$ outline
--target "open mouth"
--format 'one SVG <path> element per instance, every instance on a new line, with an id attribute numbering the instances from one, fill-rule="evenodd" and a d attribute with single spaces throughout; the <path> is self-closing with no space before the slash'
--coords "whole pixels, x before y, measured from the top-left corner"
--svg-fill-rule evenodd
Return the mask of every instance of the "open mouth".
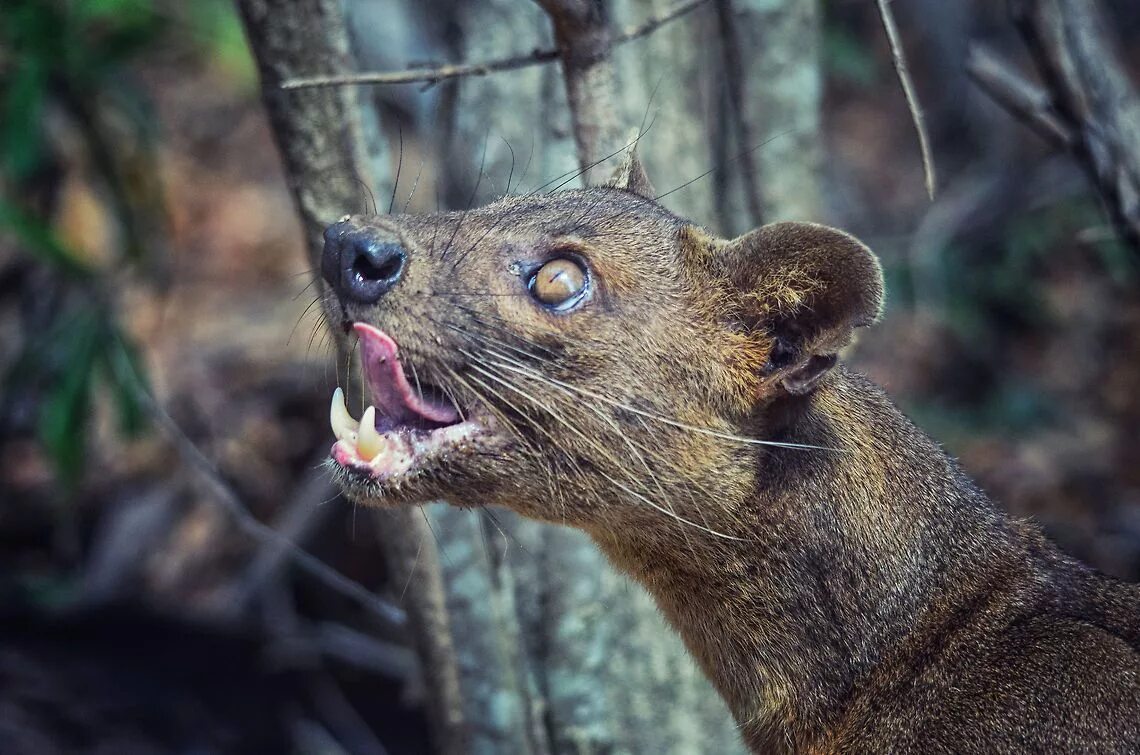
<path id="1" fill-rule="evenodd" d="M 372 402 L 358 421 L 349 414 L 341 388 L 335 389 L 330 410 L 330 422 L 337 440 L 331 451 L 332 459 L 342 467 L 377 481 L 404 480 L 452 454 L 470 450 L 477 439 L 486 433 L 485 424 L 473 418 L 467 418 L 439 389 L 420 381 L 415 374 L 409 379 L 399 358 L 396 342 L 384 332 L 368 324 L 356 323 L 354 328 L 360 338 L 362 371 Z"/>

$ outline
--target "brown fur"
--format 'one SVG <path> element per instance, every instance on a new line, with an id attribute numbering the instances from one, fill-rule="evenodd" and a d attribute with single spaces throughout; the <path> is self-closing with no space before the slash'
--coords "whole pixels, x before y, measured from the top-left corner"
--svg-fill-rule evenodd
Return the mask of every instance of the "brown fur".
<path id="1" fill-rule="evenodd" d="M 337 320 L 371 322 L 396 338 L 406 363 L 498 429 L 499 443 L 456 454 L 398 487 L 340 474 L 348 495 L 365 503 L 416 503 L 443 497 L 461 505 L 501 504 L 529 516 L 583 528 L 616 565 L 648 588 L 733 712 L 750 747 L 757 752 L 1137 751 L 1140 747 L 1140 593 L 1066 558 L 1028 523 L 1012 520 L 995 507 L 939 448 L 895 409 L 878 387 L 834 362 L 856 327 L 871 324 L 881 308 L 882 279 L 875 256 L 854 238 L 823 226 L 780 223 L 728 242 L 674 216 L 651 199 L 645 172 L 631 155 L 611 187 L 511 198 L 466 213 L 350 219 L 347 228 L 367 227 L 409 250 L 405 277 L 377 305 L 362 307 L 327 296 L 327 312 Z M 588 261 L 594 286 L 592 298 L 574 313 L 549 313 L 531 299 L 519 271 L 568 251 Z M 803 448 L 747 443 L 740 438 L 807 446 Z"/>

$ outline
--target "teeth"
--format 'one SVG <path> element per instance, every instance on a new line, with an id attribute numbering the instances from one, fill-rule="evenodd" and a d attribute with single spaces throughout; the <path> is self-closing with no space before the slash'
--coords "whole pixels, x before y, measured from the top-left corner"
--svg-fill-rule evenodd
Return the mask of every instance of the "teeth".
<path id="1" fill-rule="evenodd" d="M 345 440 L 354 441 L 358 430 L 358 424 L 351 416 L 346 405 L 342 389 L 338 387 L 334 392 L 330 409 L 330 423 L 335 436 L 339 440 Z"/>
<path id="2" fill-rule="evenodd" d="M 375 428 L 375 407 L 369 406 L 365 411 L 360 422 L 357 441 L 357 453 L 363 459 L 371 459 L 378 455 L 385 447 L 384 440 Z"/>

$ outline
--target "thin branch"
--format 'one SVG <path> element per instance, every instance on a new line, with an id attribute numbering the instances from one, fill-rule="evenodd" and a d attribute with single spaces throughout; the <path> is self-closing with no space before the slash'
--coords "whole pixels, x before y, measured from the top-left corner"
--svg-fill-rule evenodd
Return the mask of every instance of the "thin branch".
<path id="1" fill-rule="evenodd" d="M 889 43 L 893 63 L 910 112 L 919 143 L 926 181 L 926 188 L 930 198 L 934 199 L 937 183 L 935 167 L 931 149 L 929 136 L 926 129 L 924 117 L 915 91 L 901 43 L 899 31 L 890 7 L 891 0 L 876 0 L 881 20 Z"/>
<path id="2" fill-rule="evenodd" d="M 637 26 L 628 28 L 613 39 L 613 45 L 619 45 L 640 38 L 652 33 L 661 26 L 695 9 L 710 0 L 691 0 L 679 4 L 662 15 L 648 20 Z"/>
<path id="3" fill-rule="evenodd" d="M 389 571 L 390 584 L 404 586 L 402 600 L 407 614 L 412 642 L 419 658 L 423 679 L 428 690 L 427 711 L 435 740 L 435 751 L 441 755 L 456 755 L 469 752 L 470 731 L 465 716 L 465 702 L 460 684 L 459 660 L 451 630 L 446 593 L 434 535 L 422 510 L 406 506 L 374 509 L 373 514 Z"/>
<path id="4" fill-rule="evenodd" d="M 270 543 L 286 552 L 295 565 L 333 590 L 355 601 L 388 624 L 402 624 L 406 618 L 403 611 L 373 593 L 362 585 L 344 576 L 253 516 L 211 462 L 144 386 L 140 378 L 127 359 L 121 359 L 120 377 L 125 381 L 146 413 L 165 435 L 203 487 L 210 491 L 208 498 L 226 512 L 246 535 L 263 544 Z"/>
<path id="5" fill-rule="evenodd" d="M 290 561 L 291 553 L 286 544 L 292 543 L 298 546 L 320 527 L 336 509 L 332 506 L 325 504 L 331 497 L 335 498 L 336 492 L 330 476 L 322 466 L 311 470 L 278 514 L 274 529 L 282 538 L 263 542 L 243 575 L 235 582 L 227 607 L 238 613 L 244 612 L 250 604 Z"/>
<path id="6" fill-rule="evenodd" d="M 716 4 L 729 116 L 738 146 L 749 144 L 753 141 L 752 131 L 745 113 L 744 103 L 748 100 L 740 38 L 736 28 L 731 0 L 717 0 Z M 758 169 L 750 151 L 739 155 L 741 185 L 752 223 L 756 228 L 763 224 L 764 211 L 758 184 Z"/>
<path id="7" fill-rule="evenodd" d="M 472 76 L 483 76 L 498 72 L 518 69 L 551 62 L 562 57 L 559 49 L 536 49 L 531 53 L 501 59 L 472 63 L 452 64 L 435 67 L 392 72 L 370 72 L 336 75 L 292 78 L 282 82 L 280 87 L 287 90 L 317 87 L 359 85 L 387 85 L 421 83 L 431 86 L 450 79 Z M 612 44 L 616 46 L 651 34 L 661 26 L 692 11 L 710 0 L 686 0 L 660 16 L 652 18 L 639 25 L 628 28 L 613 38 Z"/>
<path id="8" fill-rule="evenodd" d="M 1074 136 L 1070 148 L 1102 196 L 1122 239 L 1140 253 L 1140 95 L 1117 51 L 1100 4 L 1094 0 L 1018 0 L 1011 3 L 1012 16 L 1051 97 L 1053 108 Z"/>
<path id="9" fill-rule="evenodd" d="M 370 726 L 353 706 L 337 683 L 329 673 L 319 674 L 310 683 L 314 707 L 337 740 L 347 752 L 369 755 L 388 755 L 387 751 Z"/>
<path id="10" fill-rule="evenodd" d="M 606 15 L 606 7 L 601 3 L 579 0 L 535 0 L 547 13 L 560 54 L 561 66 L 583 185 L 592 184 L 591 168 L 599 156 L 608 152 L 622 140 L 622 135 L 617 116 L 617 97 L 615 89 L 615 73 L 612 59 L 613 37 Z"/>
<path id="11" fill-rule="evenodd" d="M 280 632 L 267 647 L 267 654 L 277 665 L 298 669 L 311 669 L 320 658 L 344 664 L 360 671 L 403 680 L 412 679 L 418 672 L 416 657 L 410 648 L 383 640 L 342 624 L 329 621 L 321 621 L 311 625 L 299 626 L 292 631 Z"/>
<path id="12" fill-rule="evenodd" d="M 1010 65 L 1004 62 L 988 48 L 976 44 L 971 46 L 967 60 L 966 69 L 968 74 L 976 84 L 1000 106 L 1043 138 L 1057 148 L 1070 149 L 1074 146 L 1074 134 L 1054 107 L 1052 98 L 1046 90 L 1025 78 Z"/>
<path id="13" fill-rule="evenodd" d="M 482 76 L 501 71 L 512 70 L 556 60 L 559 56 L 558 50 L 536 50 L 531 53 L 498 60 L 440 66 L 435 68 L 390 72 L 357 73 L 342 75 L 293 78 L 282 83 L 280 88 L 288 90 L 316 87 L 358 85 L 389 85 L 415 83 L 435 84 L 451 79 L 470 76 Z"/>

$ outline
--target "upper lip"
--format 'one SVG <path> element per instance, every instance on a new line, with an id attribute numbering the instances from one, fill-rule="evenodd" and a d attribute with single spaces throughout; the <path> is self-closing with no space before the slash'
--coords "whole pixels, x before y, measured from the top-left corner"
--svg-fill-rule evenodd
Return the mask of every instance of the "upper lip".
<path id="1" fill-rule="evenodd" d="M 400 359 L 396 342 L 383 331 L 369 324 L 357 322 L 353 326 L 360 340 L 362 369 L 377 415 L 377 429 L 381 431 L 400 426 L 443 426 L 458 423 L 462 418 L 457 408 L 448 401 L 424 392 L 424 386 L 413 372 L 416 386 L 409 381 Z M 388 427 L 380 427 L 381 423 Z"/>

